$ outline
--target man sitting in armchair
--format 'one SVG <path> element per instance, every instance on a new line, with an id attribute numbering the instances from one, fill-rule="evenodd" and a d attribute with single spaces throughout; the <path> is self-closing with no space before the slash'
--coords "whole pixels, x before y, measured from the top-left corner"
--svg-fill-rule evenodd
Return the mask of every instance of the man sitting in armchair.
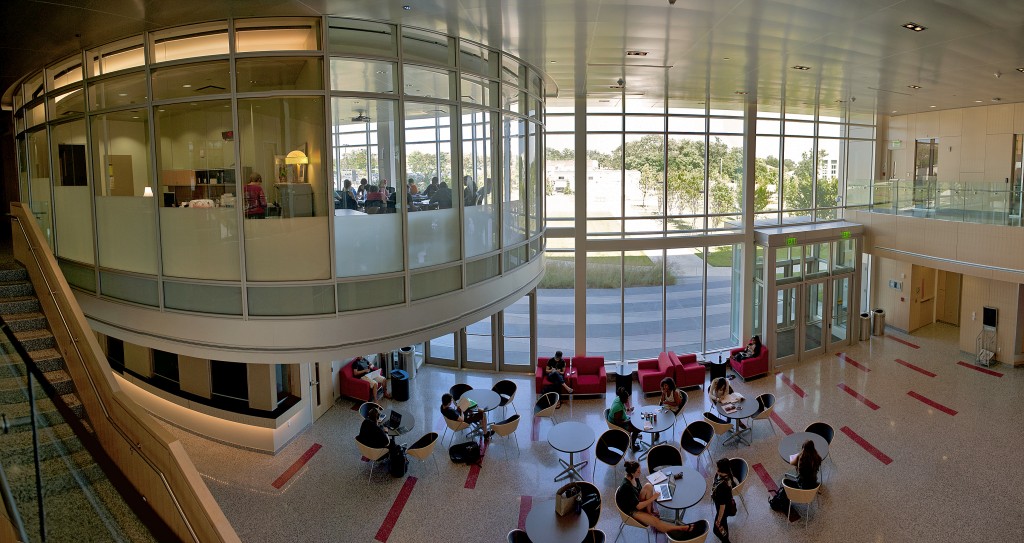
<path id="1" fill-rule="evenodd" d="M 376 398 L 380 386 L 384 386 L 384 396 L 390 400 L 391 396 L 387 391 L 386 386 L 387 378 L 383 376 L 376 366 L 371 363 L 364 357 L 360 357 L 352 362 L 352 368 L 353 376 L 368 382 L 371 387 L 371 398 Z"/>

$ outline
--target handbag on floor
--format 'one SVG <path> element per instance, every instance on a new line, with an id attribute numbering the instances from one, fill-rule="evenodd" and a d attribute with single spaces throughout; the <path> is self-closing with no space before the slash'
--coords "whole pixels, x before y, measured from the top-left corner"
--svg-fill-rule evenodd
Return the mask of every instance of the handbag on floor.
<path id="1" fill-rule="evenodd" d="M 481 455 L 480 447 L 474 440 L 452 445 L 449 449 L 449 455 L 452 462 L 457 463 L 464 463 L 470 465 L 479 463 Z"/>
<path id="2" fill-rule="evenodd" d="M 785 489 L 780 489 L 769 499 L 769 505 L 772 510 L 786 514 L 789 508 L 789 504 L 790 500 L 786 494 Z"/>

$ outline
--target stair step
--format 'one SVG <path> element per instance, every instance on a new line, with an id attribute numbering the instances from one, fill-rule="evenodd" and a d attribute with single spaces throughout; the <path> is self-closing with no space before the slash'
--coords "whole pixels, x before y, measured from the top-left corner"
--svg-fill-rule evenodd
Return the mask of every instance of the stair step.
<path id="1" fill-rule="evenodd" d="M 29 278 L 27 271 L 25 268 L 15 264 L 11 264 L 0 267 L 0 281 L 9 281 L 28 280 Z"/>
<path id="2" fill-rule="evenodd" d="M 47 324 L 45 315 L 37 311 L 32 312 L 9 314 L 4 316 L 4 319 L 7 323 L 13 332 L 37 329 L 46 328 Z"/>
<path id="3" fill-rule="evenodd" d="M 25 349 L 27 351 L 32 351 L 52 348 L 56 347 L 56 341 L 53 335 L 48 329 L 44 328 L 45 329 L 19 331 L 15 332 L 15 336 Z"/>
<path id="4" fill-rule="evenodd" d="M 67 407 L 72 410 L 79 419 L 84 419 L 85 415 L 84 406 L 76 394 L 72 393 L 61 395 L 61 398 Z"/>
<path id="5" fill-rule="evenodd" d="M 61 353 L 55 349 L 51 348 L 45 348 L 38 350 L 29 350 L 28 354 L 37 367 L 44 373 L 51 371 L 59 370 L 63 369 L 64 365 L 63 359 Z"/>
<path id="6" fill-rule="evenodd" d="M 43 460 L 59 456 L 64 451 L 72 453 L 82 450 L 84 446 L 67 423 L 41 429 L 38 433 L 40 457 Z M 17 431 L 4 436 L 3 440 L 5 449 L 3 456 L 13 458 L 26 458 L 32 456 L 32 434 L 29 428 L 29 431 Z"/>
<path id="7" fill-rule="evenodd" d="M 87 450 L 83 449 L 66 455 L 59 455 L 40 462 L 40 471 L 44 482 L 46 500 L 52 500 L 58 498 L 60 494 L 80 488 L 78 481 L 71 469 L 77 470 L 86 484 L 105 479 L 105 475 L 100 467 L 95 463 Z M 18 503 L 33 503 L 35 498 L 35 470 L 32 458 L 30 454 L 24 462 L 12 461 L 5 466 L 12 493 Z M 67 465 L 71 462 L 71 468 Z"/>
<path id="8" fill-rule="evenodd" d="M 9 314 L 18 313 L 37 312 L 41 310 L 41 306 L 38 300 L 35 296 L 16 296 L 0 298 L 0 314 Z"/>
<path id="9" fill-rule="evenodd" d="M 58 394 L 62 396 L 74 393 L 74 385 L 71 377 L 65 370 L 61 369 L 44 373 L 44 376 Z"/>
<path id="10" fill-rule="evenodd" d="M 26 280 L 16 280 L 12 281 L 0 279 L 0 298 L 4 298 L 20 296 L 27 296 L 35 294 L 32 284 Z"/>

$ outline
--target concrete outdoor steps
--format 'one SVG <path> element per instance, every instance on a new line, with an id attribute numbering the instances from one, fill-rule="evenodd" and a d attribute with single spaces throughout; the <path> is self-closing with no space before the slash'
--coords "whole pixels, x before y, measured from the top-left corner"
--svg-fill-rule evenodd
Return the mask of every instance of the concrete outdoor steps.
<path id="1" fill-rule="evenodd" d="M 36 382 L 35 387 L 40 466 L 49 541 L 154 541 L 153 536 L 129 507 L 40 385 Z M 27 351 L 30 359 L 56 393 L 56 398 L 70 410 L 87 432 L 92 432 L 82 405 L 75 392 L 75 388 L 24 268 L 0 264 L 0 314 L 14 333 L 15 338 Z M 8 435 L 0 435 L 0 456 L 26 526 L 38 529 L 38 514 L 36 503 L 35 468 L 31 427 L 26 425 L 12 429 Z M 0 410 L 10 418 L 29 416 L 24 363 L 6 337 L 0 334 Z"/>

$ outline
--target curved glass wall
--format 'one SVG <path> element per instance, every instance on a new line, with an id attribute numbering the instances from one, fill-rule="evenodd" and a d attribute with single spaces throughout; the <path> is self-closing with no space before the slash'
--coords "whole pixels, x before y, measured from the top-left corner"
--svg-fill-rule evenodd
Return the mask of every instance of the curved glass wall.
<path id="1" fill-rule="evenodd" d="M 519 60 L 477 43 L 401 25 L 339 18 L 275 17 L 224 20 L 157 30 L 84 51 L 27 77 L 13 93 L 21 198 L 30 205 L 71 284 L 100 296 L 177 311 L 260 317 L 316 315 L 408 303 L 479 284 L 538 257 L 543 246 L 541 126 L 544 90 L 539 72 Z"/>

